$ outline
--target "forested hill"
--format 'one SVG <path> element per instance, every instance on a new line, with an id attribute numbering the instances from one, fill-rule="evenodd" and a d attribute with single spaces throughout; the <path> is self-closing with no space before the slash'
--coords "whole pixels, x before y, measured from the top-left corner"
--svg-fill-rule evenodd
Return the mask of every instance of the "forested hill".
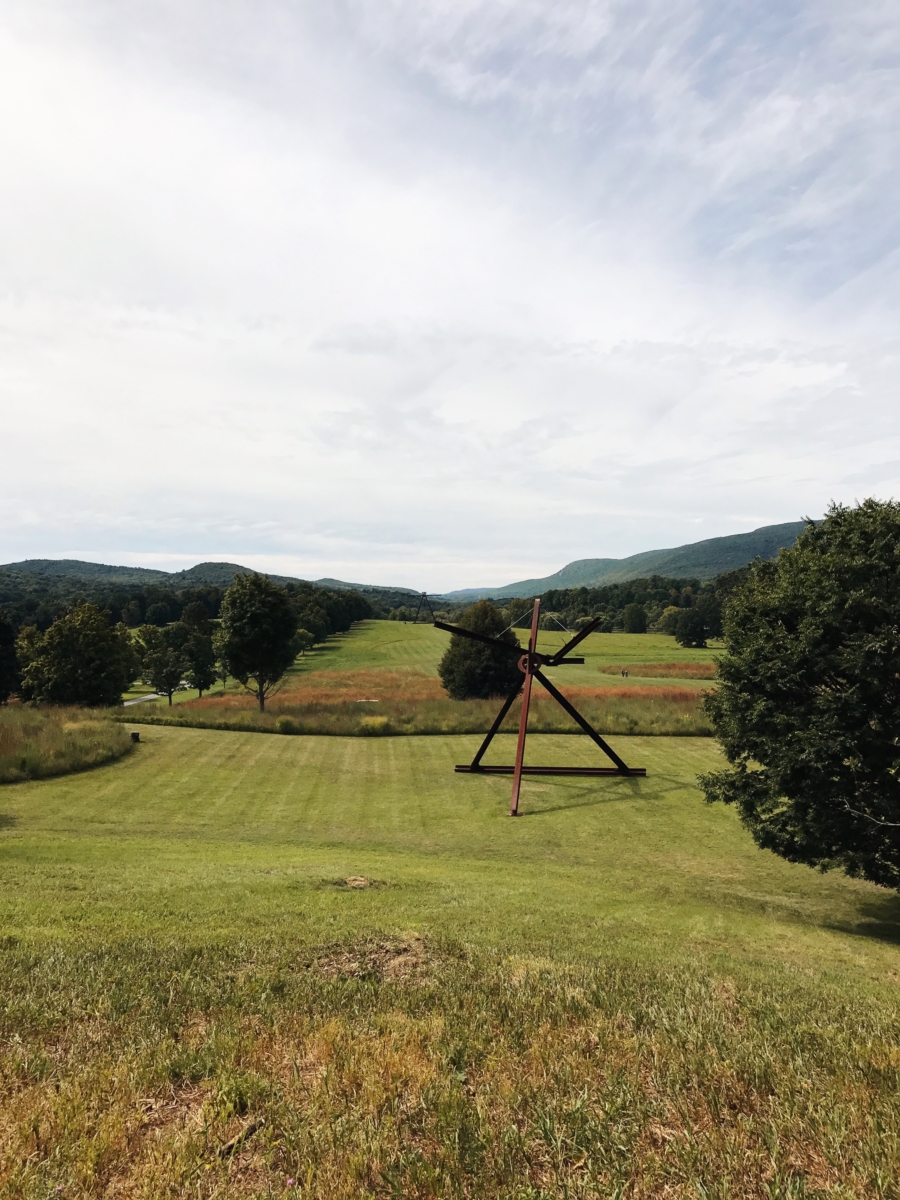
<path id="1" fill-rule="evenodd" d="M 807 522 L 799 521 L 764 527 L 748 533 L 709 539 L 675 548 L 643 552 L 623 559 L 577 559 L 550 576 L 525 580 L 498 588 L 466 589 L 449 593 L 450 599 L 458 603 L 483 597 L 504 598 L 536 596 L 552 590 L 602 586 L 655 576 L 688 577 L 701 581 L 713 579 L 726 572 L 739 569 L 758 557 L 772 559 L 781 548 L 791 546 L 805 527 Z"/>
<path id="2" fill-rule="evenodd" d="M 175 621 L 186 603 L 201 602 L 213 617 L 217 615 L 221 598 L 237 574 L 246 573 L 249 568 L 228 562 L 207 562 L 179 572 L 85 562 L 78 560 L 33 559 L 0 566 L 0 612 L 17 625 L 35 623 L 43 629 L 77 600 L 87 600 L 109 610 L 114 621 L 123 620 L 130 625 Z M 334 620 L 344 620 L 344 609 L 357 611 L 356 601 L 348 598 L 360 597 L 368 604 L 365 615 L 386 616 L 394 609 L 417 604 L 418 594 L 407 589 L 370 586 L 352 587 L 336 580 L 312 583 L 286 576 L 271 575 L 272 579 L 298 595 L 316 593 L 318 606 L 333 610 Z"/>

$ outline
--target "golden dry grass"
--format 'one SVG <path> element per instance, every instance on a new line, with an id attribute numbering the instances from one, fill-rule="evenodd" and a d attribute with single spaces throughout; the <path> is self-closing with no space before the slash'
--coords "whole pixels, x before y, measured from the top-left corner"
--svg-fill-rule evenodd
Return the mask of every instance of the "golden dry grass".
<path id="1" fill-rule="evenodd" d="M 295 678 L 268 701 L 265 713 L 260 713 L 250 693 L 234 691 L 226 695 L 186 701 L 174 708 L 130 710 L 128 721 L 291 734 L 325 734 L 369 736 L 407 734 L 483 733 L 489 729 L 501 703 L 498 699 L 459 701 L 449 700 L 438 679 L 415 670 L 351 670 L 343 671 L 319 671 Z M 600 732 L 706 736 L 712 730 L 701 708 L 701 695 L 695 688 L 662 685 L 609 687 L 569 686 L 564 684 L 559 688 Z M 577 732 L 577 726 L 551 698 L 538 687 L 533 694 L 529 725 L 533 732 Z M 513 729 L 519 721 L 520 701 L 514 703 L 502 729 Z"/>
<path id="2" fill-rule="evenodd" d="M 97 766 L 128 752 L 131 742 L 125 729 L 104 719 L 103 714 L 78 708 L 43 706 L 39 708 L 14 703 L 0 706 L 0 784 L 48 777 Z"/>

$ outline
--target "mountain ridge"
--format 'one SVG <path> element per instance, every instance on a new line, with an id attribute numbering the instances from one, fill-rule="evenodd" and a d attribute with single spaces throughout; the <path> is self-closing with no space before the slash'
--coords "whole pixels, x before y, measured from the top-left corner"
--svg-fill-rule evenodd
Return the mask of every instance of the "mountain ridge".
<path id="1" fill-rule="evenodd" d="M 772 558 L 783 548 L 791 546 L 806 526 L 806 520 L 762 527 L 744 534 L 728 535 L 666 549 L 646 551 L 621 559 L 576 559 L 549 576 L 524 580 L 497 588 L 463 589 L 447 593 L 447 598 L 459 602 L 489 597 L 497 599 L 534 596 L 551 590 L 580 587 L 596 587 L 657 575 L 678 578 L 712 579 L 726 571 L 742 567 L 757 557 Z"/>
<path id="2" fill-rule="evenodd" d="M 136 585 L 143 584 L 183 587 L 202 585 L 229 587 L 236 574 L 251 573 L 253 569 L 236 563 L 212 561 L 204 562 L 177 572 L 169 572 L 154 568 L 119 566 L 74 559 L 26 559 L 15 563 L 0 564 L 0 573 L 22 573 L 43 578 L 83 580 L 100 583 Z M 311 583 L 317 587 L 329 589 L 378 591 L 407 594 L 411 597 L 418 597 L 419 593 L 409 588 L 350 583 L 329 578 L 308 581 L 300 578 L 265 572 L 269 578 L 279 583 Z"/>
<path id="3" fill-rule="evenodd" d="M 574 560 L 549 576 L 532 578 L 499 587 L 461 589 L 433 596 L 434 601 L 457 603 L 488 597 L 499 599 L 533 596 L 554 589 L 601 586 L 656 575 L 678 578 L 712 579 L 725 571 L 737 569 L 758 557 L 770 559 L 782 548 L 792 545 L 806 525 L 806 520 L 761 527 L 747 533 L 702 540 L 677 547 L 640 552 L 625 558 L 590 558 Z M 252 571 L 237 563 L 208 561 L 174 573 L 152 568 L 118 566 L 73 559 L 28 559 L 0 566 L 0 578 L 24 574 L 46 580 L 82 580 L 86 582 L 138 586 L 143 584 L 183 588 L 206 585 L 224 588 L 230 586 L 235 575 Z M 296 577 L 272 574 L 268 577 L 281 584 L 301 582 L 329 590 L 357 590 L 372 597 L 382 596 L 378 603 L 415 603 L 421 593 L 411 588 L 352 583 L 327 577 L 307 582 Z"/>

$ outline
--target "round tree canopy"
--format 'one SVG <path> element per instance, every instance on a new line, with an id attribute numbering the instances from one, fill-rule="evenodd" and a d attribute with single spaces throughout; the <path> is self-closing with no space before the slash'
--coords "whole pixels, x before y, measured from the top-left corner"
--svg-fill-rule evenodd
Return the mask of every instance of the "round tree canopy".
<path id="1" fill-rule="evenodd" d="M 719 686 L 705 701 L 730 767 L 700 779 L 708 800 L 734 803 L 758 844 L 790 860 L 824 868 L 836 867 L 885 886 L 900 887 L 900 505 L 869 500 L 852 509 L 833 506 L 822 523 L 810 523 L 793 548 L 781 551 L 776 561 L 754 563 L 727 603 L 724 629 L 727 653 L 719 665 Z"/>

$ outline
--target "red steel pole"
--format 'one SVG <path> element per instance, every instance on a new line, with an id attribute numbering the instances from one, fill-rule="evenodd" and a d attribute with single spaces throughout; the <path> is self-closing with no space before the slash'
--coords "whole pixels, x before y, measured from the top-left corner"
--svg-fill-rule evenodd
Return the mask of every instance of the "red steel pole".
<path id="1" fill-rule="evenodd" d="M 540 598 L 536 598 L 534 602 L 531 631 L 528 647 L 528 653 L 523 656 L 519 664 L 525 675 L 523 690 L 521 712 L 509 815 L 513 817 L 517 816 L 526 738 L 528 718 L 534 666 L 531 655 L 536 649 L 540 612 Z"/>

